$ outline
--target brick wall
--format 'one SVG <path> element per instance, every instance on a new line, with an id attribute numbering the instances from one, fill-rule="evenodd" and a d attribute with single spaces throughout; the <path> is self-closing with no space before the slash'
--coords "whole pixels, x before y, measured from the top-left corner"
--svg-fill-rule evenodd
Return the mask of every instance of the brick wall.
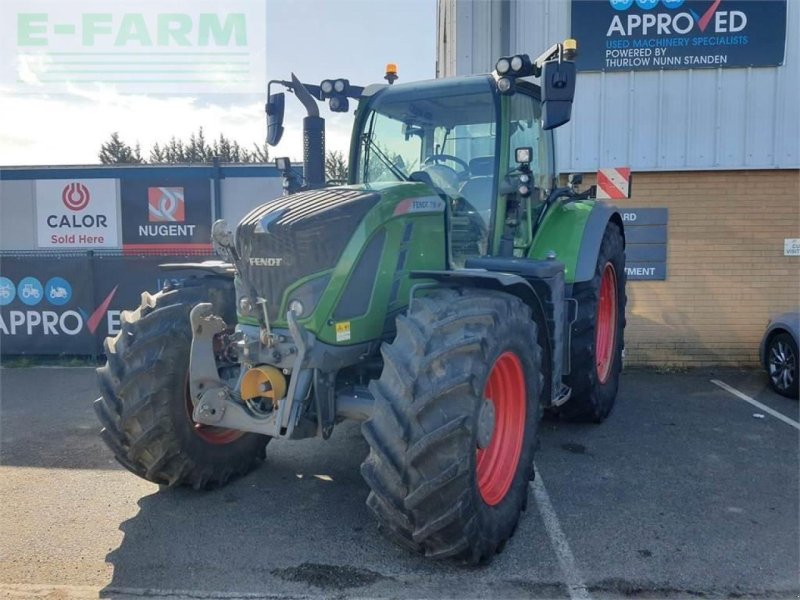
<path id="1" fill-rule="evenodd" d="M 626 363 L 671 366 L 733 365 L 754 367 L 758 362 L 758 346 L 771 314 L 800 308 L 800 257 L 783 256 L 784 238 L 800 238 L 800 171 L 794 170 L 633 173 L 633 198 L 616 202 L 621 207 L 667 207 L 669 211 L 667 281 L 629 281 L 626 339 Z M 586 177 L 585 183 L 593 183 L 593 177 Z"/>

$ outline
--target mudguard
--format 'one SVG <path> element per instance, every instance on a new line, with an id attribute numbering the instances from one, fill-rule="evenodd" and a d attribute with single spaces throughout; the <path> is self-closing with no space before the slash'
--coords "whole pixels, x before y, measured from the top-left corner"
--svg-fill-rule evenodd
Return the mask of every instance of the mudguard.
<path id="1" fill-rule="evenodd" d="M 528 256 L 537 259 L 546 259 L 550 253 L 555 252 L 557 259 L 565 265 L 565 280 L 568 284 L 590 280 L 593 277 L 599 251 L 605 229 L 609 221 L 617 223 L 624 235 L 624 229 L 621 216 L 616 207 L 594 200 L 572 202 L 561 202 L 550 210 L 540 225 Z"/>
<path id="2" fill-rule="evenodd" d="M 485 268 L 468 268 L 451 271 L 413 271 L 410 276 L 415 279 L 433 280 L 440 284 L 486 289 L 504 292 L 518 297 L 530 307 L 534 321 L 539 325 L 540 343 L 544 352 L 543 361 L 549 365 L 549 376 L 545 390 L 548 406 L 561 392 L 562 385 L 561 380 L 564 371 L 564 356 L 568 354 L 568 346 L 565 346 L 566 305 L 564 298 L 563 272 L 559 263 L 548 261 L 548 265 L 555 267 L 549 281 L 534 276 L 530 281 L 521 275 L 501 271 L 504 267 L 508 270 L 525 270 L 525 259 L 472 259 L 475 267 L 479 264 Z M 507 264 L 491 264 L 494 262 Z"/>
<path id="3" fill-rule="evenodd" d="M 441 283 L 453 285 L 460 285 L 502 291 L 521 298 L 531 309 L 536 314 L 544 314 L 541 299 L 530 283 L 521 276 L 509 273 L 467 269 L 461 269 L 452 271 L 437 271 L 429 270 L 412 272 L 411 277 L 415 279 L 432 279 Z"/>

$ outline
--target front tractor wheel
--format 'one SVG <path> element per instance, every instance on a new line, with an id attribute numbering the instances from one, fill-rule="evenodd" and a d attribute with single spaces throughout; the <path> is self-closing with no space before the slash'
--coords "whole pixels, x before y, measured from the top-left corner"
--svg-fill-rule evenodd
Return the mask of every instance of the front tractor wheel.
<path id="1" fill-rule="evenodd" d="M 361 426 L 371 449 L 361 471 L 371 490 L 367 503 L 384 530 L 398 543 L 434 558 L 452 558 L 474 564 L 492 559 L 514 532 L 526 504 L 538 424 L 541 414 L 541 351 L 529 308 L 518 298 L 499 292 L 447 289 L 415 300 L 407 316 L 398 318 L 396 340 L 382 348 L 384 367 L 381 377 L 370 385 L 375 401 L 372 417 Z"/>
<path id="2" fill-rule="evenodd" d="M 625 309 L 626 305 L 624 244 L 621 230 L 617 224 L 610 222 L 607 226 L 602 241 L 593 278 L 589 281 L 575 284 L 573 294 L 578 303 L 578 313 L 572 332 L 571 371 L 565 382 L 573 390 L 570 399 L 558 409 L 559 414 L 566 419 L 575 421 L 602 422 L 612 410 L 616 398 L 622 366 L 622 350 L 624 346 Z"/>
<path id="3" fill-rule="evenodd" d="M 117 336 L 106 340 L 107 364 L 97 370 L 101 394 L 94 407 L 102 426 L 101 437 L 112 451 L 117 461 L 130 471 L 149 481 L 170 486 L 191 485 L 198 490 L 224 485 L 232 478 L 247 473 L 264 458 L 267 436 L 199 424 L 192 419 L 193 407 L 188 390 L 188 378 L 191 332 L 189 313 L 197 303 L 211 301 L 216 311 L 229 319 L 233 314 L 224 315 L 233 293 L 224 280 L 204 279 L 173 290 L 143 295 L 142 305 L 135 311 L 123 313 L 121 330 Z"/>

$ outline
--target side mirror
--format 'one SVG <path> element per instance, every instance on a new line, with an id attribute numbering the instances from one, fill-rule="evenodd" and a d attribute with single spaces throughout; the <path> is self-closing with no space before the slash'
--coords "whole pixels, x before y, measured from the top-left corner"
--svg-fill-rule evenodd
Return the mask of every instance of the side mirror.
<path id="1" fill-rule="evenodd" d="M 556 128 L 570 121 L 576 81 L 576 70 L 574 62 L 565 60 L 560 61 L 552 60 L 543 64 L 541 75 L 542 114 L 542 129 L 547 130 Z"/>
<path id="2" fill-rule="evenodd" d="M 284 130 L 283 125 L 285 101 L 285 95 L 281 91 L 280 93 L 270 94 L 266 105 L 267 121 L 268 126 L 267 137 L 267 143 L 271 146 L 277 145 L 282 137 Z"/>

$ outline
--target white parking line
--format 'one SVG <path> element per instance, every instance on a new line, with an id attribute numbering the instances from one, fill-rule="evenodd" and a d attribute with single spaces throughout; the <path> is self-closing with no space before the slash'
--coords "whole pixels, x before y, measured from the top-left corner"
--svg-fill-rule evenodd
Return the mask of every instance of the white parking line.
<path id="1" fill-rule="evenodd" d="M 39 599 L 48 600 L 55 598 L 67 600 L 96 600 L 100 598 L 157 598 L 161 600 L 260 600 L 287 599 L 322 600 L 331 596 L 311 594 L 290 595 L 265 593 L 206 591 L 119 587 L 106 587 L 54 584 L 0 584 L 0 598 L 27 600 Z"/>
<path id="2" fill-rule="evenodd" d="M 800 430 L 800 423 L 789 418 L 777 411 L 746 395 L 738 390 L 719 380 L 713 379 L 710 382 L 758 408 L 768 414 L 799 430 Z"/>
<path id="3" fill-rule="evenodd" d="M 538 508 L 559 563 L 566 580 L 569 594 L 572 600 L 590 600 L 591 597 L 579 571 L 575 559 L 551 502 L 540 473 L 534 465 L 535 477 L 533 484 L 534 495 Z"/>

